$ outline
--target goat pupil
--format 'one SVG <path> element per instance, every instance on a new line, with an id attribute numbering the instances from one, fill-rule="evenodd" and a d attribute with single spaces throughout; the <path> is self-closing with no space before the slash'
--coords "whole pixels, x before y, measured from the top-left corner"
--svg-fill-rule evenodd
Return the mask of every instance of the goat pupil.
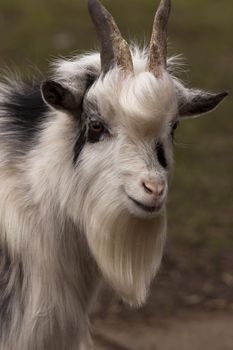
<path id="1" fill-rule="evenodd" d="M 159 162 L 162 167 L 167 168 L 167 162 L 164 149 L 163 144 L 160 142 L 159 141 L 156 145 L 156 150 L 157 158 Z"/>

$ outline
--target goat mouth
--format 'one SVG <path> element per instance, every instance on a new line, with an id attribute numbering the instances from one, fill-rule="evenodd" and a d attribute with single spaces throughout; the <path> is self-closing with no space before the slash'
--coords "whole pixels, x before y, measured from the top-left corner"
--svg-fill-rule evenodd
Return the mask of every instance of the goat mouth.
<path id="1" fill-rule="evenodd" d="M 149 213 L 154 213 L 154 212 L 159 210 L 161 208 L 161 204 L 160 206 L 148 206 L 140 202 L 129 196 L 127 197 L 137 206 L 141 209 Z"/>

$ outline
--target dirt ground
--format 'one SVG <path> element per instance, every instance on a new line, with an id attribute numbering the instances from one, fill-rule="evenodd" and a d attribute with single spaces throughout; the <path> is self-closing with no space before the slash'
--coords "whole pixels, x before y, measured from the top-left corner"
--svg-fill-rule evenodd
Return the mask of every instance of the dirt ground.
<path id="1" fill-rule="evenodd" d="M 127 307 L 105 286 L 101 294 L 100 303 L 92 317 L 93 331 L 96 350 L 217 350 L 233 350 L 233 292 L 232 255 L 229 254 L 226 261 L 226 250 L 224 254 L 225 260 L 222 256 L 217 259 L 219 270 L 212 269 L 213 262 L 197 264 L 191 258 L 191 251 L 188 258 L 185 254 L 180 255 L 173 244 L 172 249 L 166 249 L 164 261 L 159 273 L 152 286 L 150 298 L 145 306 L 137 310 Z"/>
<path id="2" fill-rule="evenodd" d="M 96 323 L 98 335 L 96 342 L 96 350 L 171 350 L 201 350 L 205 349 L 218 350 L 233 350 L 233 313 L 219 312 L 210 313 L 194 312 L 186 312 L 177 317 L 161 319 L 153 318 L 142 323 L 140 320 L 132 320 L 129 322 L 121 318 L 109 319 L 103 322 L 99 319 Z"/>

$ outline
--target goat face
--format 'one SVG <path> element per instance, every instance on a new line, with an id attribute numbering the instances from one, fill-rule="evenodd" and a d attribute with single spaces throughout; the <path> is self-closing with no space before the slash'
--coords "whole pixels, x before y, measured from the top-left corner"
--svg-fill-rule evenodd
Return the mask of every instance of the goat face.
<path id="1" fill-rule="evenodd" d="M 105 201 L 106 205 L 115 205 L 137 217 L 146 218 L 152 218 L 159 214 L 164 206 L 167 195 L 167 176 L 172 160 L 172 131 L 177 121 L 177 102 L 175 86 L 167 74 L 162 81 L 157 81 L 152 74 L 145 72 L 124 79 L 121 72 L 116 69 L 103 78 L 99 79 L 85 96 L 83 113 L 85 122 L 86 134 L 86 146 L 82 153 L 85 160 L 90 159 L 87 171 L 93 173 L 93 169 L 100 169 L 94 181 L 99 182 L 96 194 L 106 192 Z M 85 178 L 88 178 L 88 174 L 84 174 Z"/>
<path id="2" fill-rule="evenodd" d="M 167 195 L 167 180 L 172 161 L 172 131 L 177 120 L 177 98 L 175 86 L 172 80 L 166 72 L 162 80 L 158 80 L 149 72 L 143 72 L 125 77 L 123 72 L 116 67 L 104 76 L 100 76 L 83 96 L 81 108 L 77 101 L 80 93 L 56 82 L 45 82 L 42 87 L 42 93 L 45 101 L 56 110 L 62 111 L 62 118 L 75 120 L 77 126 L 76 137 L 70 149 L 74 152 L 71 177 L 63 182 L 69 190 L 67 205 L 68 213 L 85 234 L 92 253 L 102 273 L 118 293 L 131 304 L 140 304 L 145 301 L 149 285 L 159 265 L 166 231 L 165 203 Z"/>

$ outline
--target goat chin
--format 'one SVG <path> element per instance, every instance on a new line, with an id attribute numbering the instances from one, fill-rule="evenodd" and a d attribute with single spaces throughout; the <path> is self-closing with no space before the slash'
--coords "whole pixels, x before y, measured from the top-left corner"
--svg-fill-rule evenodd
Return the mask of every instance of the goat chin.
<path id="1" fill-rule="evenodd" d="M 138 218 L 122 210 L 116 210 L 111 211 L 111 205 L 107 211 L 101 212 L 101 205 L 92 211 L 91 219 L 87 225 L 86 229 L 88 242 L 90 249 L 104 277 L 117 293 L 121 296 L 123 300 L 133 306 L 141 306 L 146 300 L 150 284 L 157 271 L 160 264 L 166 235 L 166 214 L 164 209 L 156 218 L 149 220 Z"/>

